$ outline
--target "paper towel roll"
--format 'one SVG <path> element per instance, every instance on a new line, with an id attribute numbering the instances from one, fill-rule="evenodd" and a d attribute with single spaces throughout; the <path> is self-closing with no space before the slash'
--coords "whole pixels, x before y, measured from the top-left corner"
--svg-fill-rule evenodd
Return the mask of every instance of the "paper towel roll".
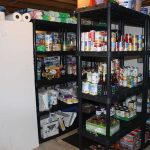
<path id="1" fill-rule="evenodd" d="M 30 22 L 31 18 L 30 14 L 28 13 L 24 13 L 22 16 L 22 21 L 25 22 Z"/>
<path id="2" fill-rule="evenodd" d="M 18 22 L 22 21 L 22 15 L 20 13 L 16 12 L 11 14 L 7 16 L 6 15 L 6 20 L 18 21 Z"/>
<path id="3" fill-rule="evenodd" d="M 0 12 L 0 21 L 5 20 L 5 13 L 4 12 Z"/>

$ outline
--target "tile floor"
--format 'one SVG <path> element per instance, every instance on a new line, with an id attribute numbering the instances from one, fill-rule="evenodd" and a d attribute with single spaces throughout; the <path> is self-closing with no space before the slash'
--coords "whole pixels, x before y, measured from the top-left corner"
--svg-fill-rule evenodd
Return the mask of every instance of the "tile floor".
<path id="1" fill-rule="evenodd" d="M 33 150 L 79 150 L 79 149 L 70 144 L 63 141 L 62 139 L 67 137 L 77 132 L 77 130 L 74 130 L 57 138 L 49 141 L 42 144 L 39 144 L 41 145 L 37 148 Z M 150 150 L 150 146 L 145 149 L 146 150 Z"/>

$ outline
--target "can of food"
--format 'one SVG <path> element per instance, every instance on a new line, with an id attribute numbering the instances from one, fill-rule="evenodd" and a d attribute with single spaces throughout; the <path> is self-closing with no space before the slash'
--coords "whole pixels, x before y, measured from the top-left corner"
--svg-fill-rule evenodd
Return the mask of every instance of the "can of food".
<path id="1" fill-rule="evenodd" d="M 139 42 L 138 45 L 138 51 L 142 51 L 143 50 L 143 46 L 142 42 Z"/>
<path id="2" fill-rule="evenodd" d="M 138 43 L 138 39 L 137 35 L 133 35 L 133 45 Z"/>
<path id="3" fill-rule="evenodd" d="M 129 43 L 128 46 L 128 51 L 132 51 L 133 50 L 132 45 L 132 43 Z"/>
<path id="4" fill-rule="evenodd" d="M 111 42 L 114 42 L 115 44 L 116 40 L 116 34 L 117 33 L 113 32 L 111 34 L 112 38 L 111 36 Z"/>
<path id="5" fill-rule="evenodd" d="M 138 44 L 136 43 L 137 44 L 133 44 L 133 51 L 137 51 L 138 49 Z"/>
<path id="6" fill-rule="evenodd" d="M 94 96 L 97 95 L 98 91 L 97 93 L 98 90 L 97 89 L 97 84 L 91 83 L 90 84 L 90 89 L 89 94 Z"/>
<path id="7" fill-rule="evenodd" d="M 142 43 L 143 38 L 142 40 L 143 35 L 142 37 L 142 35 L 138 35 L 138 43 Z"/>
<path id="8" fill-rule="evenodd" d="M 112 42 L 111 45 L 111 51 L 116 51 L 116 42 Z"/>
<path id="9" fill-rule="evenodd" d="M 119 42 L 119 51 L 123 51 L 123 42 Z"/>
<path id="10" fill-rule="evenodd" d="M 50 34 L 45 34 L 45 43 L 46 51 L 52 51 L 52 40 L 53 42 L 52 35 Z"/>
<path id="11" fill-rule="evenodd" d="M 92 74 L 91 72 L 91 83 L 98 84 L 99 80 L 99 74 L 97 72 L 93 72 Z"/>
<path id="12" fill-rule="evenodd" d="M 126 41 L 124 44 L 124 51 L 128 51 L 128 43 Z"/>
<path id="13" fill-rule="evenodd" d="M 119 51 L 119 44 L 120 43 L 116 42 L 115 47 L 115 51 Z"/>
<path id="14" fill-rule="evenodd" d="M 95 30 L 91 30 L 90 33 L 92 43 L 93 42 L 95 41 Z"/>
<path id="15" fill-rule="evenodd" d="M 86 81 L 83 81 L 82 84 L 82 93 L 89 94 L 90 87 L 90 83 Z"/>

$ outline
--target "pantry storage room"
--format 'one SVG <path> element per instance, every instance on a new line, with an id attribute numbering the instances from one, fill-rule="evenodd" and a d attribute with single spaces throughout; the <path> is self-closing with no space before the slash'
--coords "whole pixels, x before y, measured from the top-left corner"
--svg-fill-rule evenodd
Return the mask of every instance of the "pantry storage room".
<path id="1" fill-rule="evenodd" d="M 1 103 L 0 108 L 0 150 L 94 150 L 150 150 L 150 72 L 149 64 L 150 50 L 150 0 L 75 0 L 31 1 L 25 0 L 5 1 L 0 1 L 0 49 L 1 53 L 0 66 L 1 70 L 0 87 L 0 99 Z"/>

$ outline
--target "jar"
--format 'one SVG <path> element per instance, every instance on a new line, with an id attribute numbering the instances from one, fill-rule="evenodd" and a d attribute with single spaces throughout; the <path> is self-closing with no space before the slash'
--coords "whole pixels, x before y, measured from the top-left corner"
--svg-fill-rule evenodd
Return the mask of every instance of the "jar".
<path id="1" fill-rule="evenodd" d="M 134 102 L 132 101 L 130 101 L 128 105 L 128 107 L 130 111 L 133 110 L 134 110 Z"/>
<path id="2" fill-rule="evenodd" d="M 125 117 L 127 118 L 131 118 L 129 117 L 130 115 L 128 108 L 126 111 L 125 109 Z"/>
<path id="3" fill-rule="evenodd" d="M 122 108 L 121 107 L 120 113 L 120 117 L 123 117 L 124 119 L 125 115 L 125 110 Z"/>
<path id="4" fill-rule="evenodd" d="M 87 71 L 87 81 L 90 82 L 92 81 L 92 75 L 91 71 Z"/>

